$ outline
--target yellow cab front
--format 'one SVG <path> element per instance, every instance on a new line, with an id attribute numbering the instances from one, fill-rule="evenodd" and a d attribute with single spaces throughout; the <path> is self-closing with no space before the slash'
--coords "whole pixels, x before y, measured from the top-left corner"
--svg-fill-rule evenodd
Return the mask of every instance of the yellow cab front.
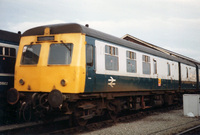
<path id="1" fill-rule="evenodd" d="M 58 89 L 62 93 L 83 93 L 85 85 L 85 71 L 86 73 L 85 64 L 85 35 L 80 33 L 69 33 L 65 34 L 45 35 L 36 36 L 38 35 L 32 36 L 25 36 L 21 38 L 21 40 L 18 54 L 15 69 L 15 87 L 18 91 L 31 92 L 50 92 L 54 89 Z"/>

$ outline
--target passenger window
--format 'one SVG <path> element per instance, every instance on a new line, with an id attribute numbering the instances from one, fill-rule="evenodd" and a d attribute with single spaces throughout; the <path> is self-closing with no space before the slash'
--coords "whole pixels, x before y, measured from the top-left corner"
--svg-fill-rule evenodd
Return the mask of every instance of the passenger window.
<path id="1" fill-rule="evenodd" d="M 199 83 L 200 81 L 200 68 L 199 70 Z"/>
<path id="2" fill-rule="evenodd" d="M 86 60 L 87 66 L 93 66 L 93 46 L 91 45 L 86 45 Z"/>
<path id="3" fill-rule="evenodd" d="M 151 69 L 150 66 L 151 68 L 150 63 L 150 57 L 145 55 L 143 55 L 143 74 L 151 74 Z"/>
<path id="4" fill-rule="evenodd" d="M 119 67 L 118 69 L 118 48 L 106 45 L 105 48 L 105 69 L 108 70 L 118 71 Z"/>
<path id="5" fill-rule="evenodd" d="M 153 60 L 153 64 L 154 70 L 154 74 L 157 74 L 157 62 L 154 58 Z"/>
<path id="6" fill-rule="evenodd" d="M 5 55 L 8 56 L 9 56 L 9 48 L 5 48 Z"/>
<path id="7" fill-rule="evenodd" d="M 168 74 L 166 75 L 170 76 L 171 74 L 170 65 L 171 64 L 167 63 L 168 70 Z"/>
<path id="8" fill-rule="evenodd" d="M 186 78 L 189 78 L 188 69 L 186 66 Z"/>
<path id="9" fill-rule="evenodd" d="M 0 47 L 0 55 L 3 55 L 3 47 Z"/>
<path id="10" fill-rule="evenodd" d="M 136 61 L 136 53 L 130 51 L 126 51 L 127 57 L 127 72 L 136 73 L 137 72 Z"/>
<path id="11" fill-rule="evenodd" d="M 70 64 L 72 59 L 73 44 L 69 43 L 65 44 L 67 43 L 62 43 L 60 44 L 51 44 L 50 46 L 50 50 L 49 55 L 48 64 L 53 65 L 59 64 L 64 65 Z"/>
<path id="12" fill-rule="evenodd" d="M 16 57 L 16 49 L 14 48 L 10 48 L 10 56 Z"/>

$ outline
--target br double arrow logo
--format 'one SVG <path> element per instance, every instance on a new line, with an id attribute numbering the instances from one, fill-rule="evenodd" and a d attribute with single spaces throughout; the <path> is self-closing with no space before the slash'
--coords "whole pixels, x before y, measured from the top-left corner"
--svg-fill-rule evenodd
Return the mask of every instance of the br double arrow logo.
<path id="1" fill-rule="evenodd" d="M 110 79 L 108 79 L 108 86 L 109 84 L 112 88 L 116 83 L 113 83 L 117 80 L 112 78 L 114 77 L 110 77 Z"/>

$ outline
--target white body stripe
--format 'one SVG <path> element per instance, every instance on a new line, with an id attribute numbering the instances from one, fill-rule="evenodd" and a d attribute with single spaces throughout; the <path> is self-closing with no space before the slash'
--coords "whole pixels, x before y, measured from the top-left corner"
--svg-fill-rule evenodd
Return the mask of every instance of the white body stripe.
<path id="1" fill-rule="evenodd" d="M 4 47 L 15 48 L 16 50 L 16 55 L 18 51 L 18 47 L 19 46 L 10 44 L 2 43 L 0 42 L 0 46 Z"/>
<path id="2" fill-rule="evenodd" d="M 97 40 L 95 41 L 96 51 L 96 73 L 99 74 L 113 75 L 120 76 L 138 77 L 147 78 L 156 78 L 172 80 L 177 80 L 179 79 L 178 72 L 178 62 L 173 61 L 162 58 L 156 56 L 150 55 L 146 53 L 141 52 L 121 46 L 105 42 Z M 116 47 L 118 48 L 118 53 L 119 67 L 119 71 L 105 70 L 105 45 Z M 137 71 L 138 72 L 134 73 L 127 72 L 127 64 L 126 51 L 131 51 L 136 53 L 136 61 Z M 145 55 L 150 56 L 151 70 L 151 74 L 149 75 L 143 74 L 142 60 L 142 56 Z M 157 62 L 157 74 L 153 74 L 154 67 L 153 66 L 153 60 L 154 58 Z M 167 63 L 171 64 L 170 65 L 171 76 L 166 75 L 168 74 L 168 68 Z"/>
<path id="3" fill-rule="evenodd" d="M 14 76 L 14 74 L 1 73 L 0 72 L 0 76 Z"/>

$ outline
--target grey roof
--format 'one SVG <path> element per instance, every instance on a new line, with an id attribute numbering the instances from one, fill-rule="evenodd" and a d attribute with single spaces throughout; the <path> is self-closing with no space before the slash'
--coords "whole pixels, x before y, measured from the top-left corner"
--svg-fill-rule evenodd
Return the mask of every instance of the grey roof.
<path id="1" fill-rule="evenodd" d="M 20 38 L 20 34 L 15 33 L 7 31 L 1 30 L 0 31 L 0 41 L 2 42 L 13 43 L 17 45 L 19 45 Z"/>
<path id="2" fill-rule="evenodd" d="M 181 58 L 192 62 L 199 63 L 200 65 L 199 61 L 196 60 L 183 55 L 177 53 L 166 49 L 152 44 L 137 38 L 131 35 L 127 34 L 123 36 L 122 39 L 126 39 L 129 38 L 133 40 L 133 41 L 137 41 L 135 42 L 142 44 L 140 45 L 145 45 L 146 46 L 157 50 L 172 56 Z"/>
<path id="3" fill-rule="evenodd" d="M 36 27 L 28 30 L 24 32 L 22 36 L 42 35 L 44 34 L 44 29 L 47 27 L 51 28 L 50 29 L 50 34 L 69 33 L 83 33 L 89 36 L 106 41 L 123 46 L 137 50 L 143 52 L 156 56 L 179 62 L 194 66 L 195 66 L 196 61 L 189 61 L 181 58 L 175 57 L 172 56 L 162 52 L 155 49 L 139 45 L 139 44 L 131 42 L 125 40 L 108 34 L 95 30 L 79 24 L 73 23 L 69 24 L 62 24 L 48 25 Z"/>

